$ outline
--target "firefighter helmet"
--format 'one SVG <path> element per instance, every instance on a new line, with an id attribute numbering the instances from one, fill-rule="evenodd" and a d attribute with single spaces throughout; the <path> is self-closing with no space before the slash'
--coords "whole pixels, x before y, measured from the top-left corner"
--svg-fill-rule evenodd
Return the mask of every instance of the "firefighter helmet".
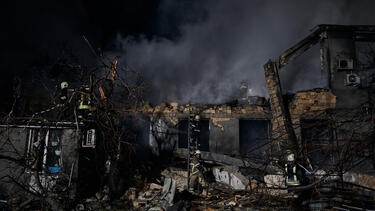
<path id="1" fill-rule="evenodd" d="M 196 150 L 194 154 L 195 155 L 200 155 L 201 154 L 200 150 Z"/>
<path id="2" fill-rule="evenodd" d="M 291 162 L 295 161 L 295 157 L 294 153 L 291 153 L 291 152 L 287 154 L 287 161 Z"/>
<path id="3" fill-rule="evenodd" d="M 61 85 L 61 89 L 69 88 L 68 87 L 68 83 L 65 81 L 60 84 Z"/>

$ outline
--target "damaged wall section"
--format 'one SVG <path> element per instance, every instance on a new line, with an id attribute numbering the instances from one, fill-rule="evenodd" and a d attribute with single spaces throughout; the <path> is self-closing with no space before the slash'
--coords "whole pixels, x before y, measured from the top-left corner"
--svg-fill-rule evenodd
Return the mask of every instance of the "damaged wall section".
<path id="1" fill-rule="evenodd" d="M 2 194 L 11 195 L 24 188 L 37 195 L 43 194 L 43 191 L 50 191 L 64 189 L 69 191 L 69 196 L 74 197 L 76 193 L 78 172 L 78 164 L 79 148 L 81 144 L 81 134 L 76 132 L 76 129 L 60 127 L 24 126 L 0 127 L 0 133 L 3 141 L 2 146 L 2 155 L 7 156 L 0 159 L 0 164 L 2 169 L 0 178 L 5 185 L 0 187 Z M 8 183 L 10 181 L 17 181 L 17 183 Z M 35 179 L 39 176 L 40 183 Z"/>
<path id="2" fill-rule="evenodd" d="M 240 123 L 241 119 L 252 120 L 265 120 L 266 123 L 270 118 L 268 106 L 250 105 L 198 105 L 179 105 L 176 103 L 164 103 L 153 107 L 146 105 L 141 109 L 140 115 L 149 115 L 151 123 L 150 132 L 150 146 L 153 150 L 154 154 L 160 154 L 154 149 L 161 147 L 163 151 L 174 150 L 183 148 L 187 149 L 188 125 L 188 118 L 191 113 L 199 114 L 201 118 L 200 123 L 201 130 L 200 137 L 200 142 L 198 147 L 201 151 L 234 156 L 240 156 L 241 151 L 240 140 L 240 132 L 241 134 Z M 268 124 L 262 125 L 263 128 L 267 128 Z M 251 132 L 255 132 L 256 128 Z M 245 136 L 243 132 L 243 138 Z"/>
<path id="3" fill-rule="evenodd" d="M 252 154 L 258 156 L 256 157 L 261 158 L 266 154 L 264 154 L 269 141 L 270 121 L 264 120 L 257 120 L 239 119 L 239 123 L 240 151 L 241 155 L 248 156 Z"/>
<path id="4" fill-rule="evenodd" d="M 207 119 L 202 119 L 200 122 L 200 132 L 201 130 L 200 137 L 200 142 L 198 148 L 200 150 L 209 152 L 210 150 L 210 133 L 209 120 Z M 178 148 L 187 148 L 188 142 L 188 120 L 186 119 L 180 119 L 178 125 Z"/>

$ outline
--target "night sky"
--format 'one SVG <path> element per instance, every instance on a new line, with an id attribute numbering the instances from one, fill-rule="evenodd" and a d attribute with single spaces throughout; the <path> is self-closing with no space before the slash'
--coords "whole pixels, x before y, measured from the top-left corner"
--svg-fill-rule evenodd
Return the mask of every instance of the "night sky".
<path id="1" fill-rule="evenodd" d="M 37 1 L 10 1 L 2 1 L 0 14 L 1 18 L 0 50 L 1 58 L 1 74 L 0 92 L 2 99 L 11 100 L 12 92 L 12 81 L 15 76 L 21 76 L 38 63 L 48 61 L 55 59 L 63 48 L 71 48 L 77 56 L 86 61 L 92 61 L 94 58 L 82 37 L 84 35 L 88 38 L 92 45 L 96 48 L 106 49 L 111 48 L 111 43 L 118 32 L 126 36 L 142 34 L 146 36 L 150 36 L 161 33 L 169 37 L 169 32 L 159 31 L 155 24 L 156 12 L 158 8 L 159 2 L 155 0 L 118 0 L 106 1 L 84 0 L 74 0 L 52 1 L 47 0 Z M 2 108 L 10 103 L 2 101 Z"/>
<path id="2" fill-rule="evenodd" d="M 82 36 L 85 35 L 95 48 L 100 48 L 104 50 L 111 48 L 111 44 L 114 39 L 119 32 L 124 36 L 136 36 L 140 35 L 150 38 L 154 36 L 161 36 L 172 39 L 178 35 L 178 26 L 186 19 L 183 15 L 177 16 L 175 12 L 168 14 L 168 11 L 162 16 L 168 18 L 168 23 L 164 25 L 159 24 L 161 16 L 159 14 L 161 1 L 155 0 L 111 0 L 107 1 L 91 0 L 74 0 L 54 1 L 37 1 L 8 1 L 2 2 L 1 11 L 1 24 L 2 28 L 1 39 L 1 52 L 3 68 L 13 72 L 22 68 L 17 65 L 26 65 L 36 57 L 48 55 L 52 56 L 59 51 L 62 46 L 68 46 L 78 51 L 77 55 L 84 56 L 89 53 Z M 185 11 L 189 9 L 189 1 L 181 1 L 178 7 L 186 7 Z M 13 61 L 18 61 L 16 66 Z"/>

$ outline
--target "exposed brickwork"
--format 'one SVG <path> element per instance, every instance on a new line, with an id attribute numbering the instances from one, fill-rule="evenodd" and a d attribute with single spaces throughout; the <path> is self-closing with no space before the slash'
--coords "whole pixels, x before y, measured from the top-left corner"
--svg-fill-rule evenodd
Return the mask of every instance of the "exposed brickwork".
<path id="1" fill-rule="evenodd" d="M 173 102 L 168 104 L 167 103 L 163 103 L 153 107 L 147 104 L 136 112 L 143 113 L 162 113 L 166 114 L 173 113 L 187 114 L 196 112 L 203 114 L 229 114 L 227 115 L 236 114 L 250 114 L 255 113 L 260 114 L 264 114 L 268 113 L 268 108 L 266 107 L 250 105 L 229 106 L 227 105 L 192 105 L 188 104 L 182 105 L 178 105 L 178 103 Z"/>
<path id="2" fill-rule="evenodd" d="M 276 145 L 279 149 L 283 144 L 285 148 L 289 148 L 291 144 L 295 144 L 296 142 L 294 131 L 292 130 L 291 123 L 288 122 L 287 114 L 283 105 L 282 93 L 281 89 L 279 85 L 280 84 L 278 75 L 273 62 L 270 61 L 264 66 L 265 70 L 266 82 L 269 92 L 270 102 L 272 114 L 272 138 L 281 141 Z"/>
<path id="3" fill-rule="evenodd" d="M 297 92 L 290 106 L 289 111 L 290 109 L 290 114 L 295 115 L 300 115 L 313 111 L 318 111 L 335 108 L 336 102 L 336 96 L 331 93 L 330 91 L 324 90 L 315 91 L 311 90 L 312 91 L 305 91 Z"/>

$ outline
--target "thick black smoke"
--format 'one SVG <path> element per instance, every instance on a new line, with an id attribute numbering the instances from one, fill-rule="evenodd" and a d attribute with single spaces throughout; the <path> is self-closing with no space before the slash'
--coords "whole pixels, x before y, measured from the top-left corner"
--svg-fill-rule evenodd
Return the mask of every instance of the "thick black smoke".
<path id="1" fill-rule="evenodd" d="M 365 1 L 335 0 L 316 0 L 312 1 L 302 0 L 254 0 L 250 1 L 206 0 L 186 1 L 190 4 L 183 1 L 164 0 L 159 7 L 158 13 L 157 26 L 167 28 L 177 20 L 182 20 L 175 36 L 160 36 L 148 38 L 124 36 L 117 40 L 124 50 L 122 62 L 141 72 L 151 86 L 151 90 L 148 96 L 151 102 L 157 103 L 161 101 L 178 101 L 182 103 L 218 103 L 233 99 L 241 81 L 245 80 L 249 83 L 253 94 L 266 96 L 267 92 L 264 78 L 263 65 L 270 58 L 275 58 L 282 52 L 306 36 L 313 27 L 318 24 L 375 24 L 374 14 L 375 2 L 370 0 Z M 316 53 L 306 54 L 302 60 L 307 62 L 303 64 L 296 63 L 293 68 L 288 68 L 281 73 L 284 89 L 293 91 L 325 86 L 323 75 L 320 71 L 318 53 L 318 48 Z"/>

